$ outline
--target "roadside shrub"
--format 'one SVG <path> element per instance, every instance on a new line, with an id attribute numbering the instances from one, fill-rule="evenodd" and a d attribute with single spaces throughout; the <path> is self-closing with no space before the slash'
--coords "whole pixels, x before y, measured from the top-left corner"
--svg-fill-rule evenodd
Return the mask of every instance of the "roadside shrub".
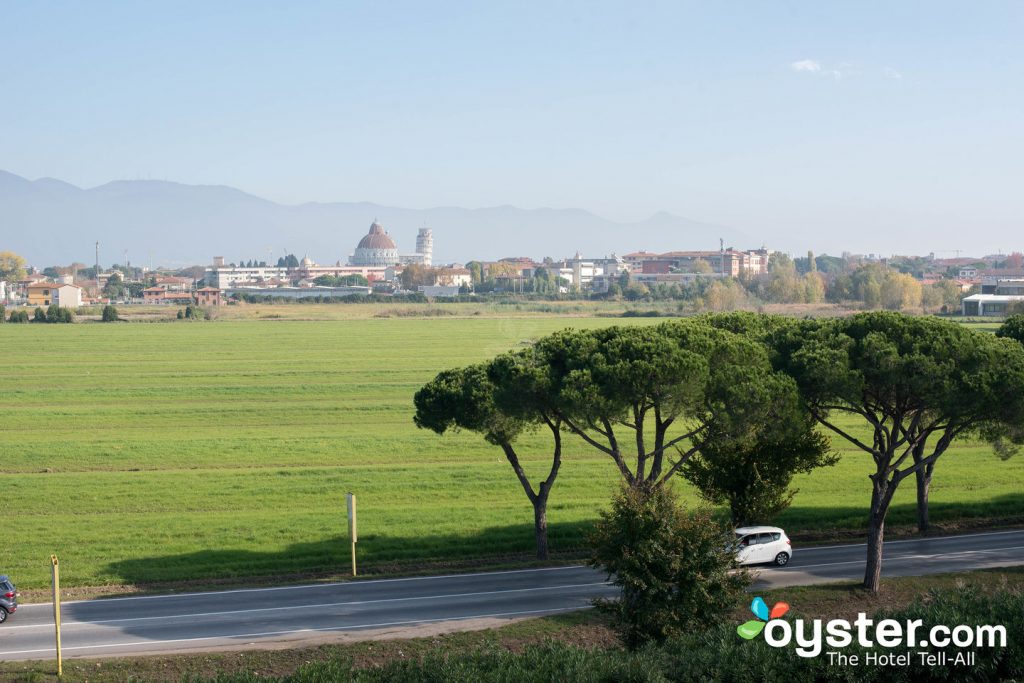
<path id="1" fill-rule="evenodd" d="M 40 322 L 44 323 L 47 322 L 47 318 L 46 313 L 41 307 L 37 307 L 34 311 L 32 321 L 35 322 Z"/>
<path id="2" fill-rule="evenodd" d="M 605 570 L 622 592 L 621 600 L 599 602 L 598 606 L 612 615 L 623 642 L 631 648 L 713 625 L 728 617 L 739 603 L 749 579 L 747 572 L 735 569 L 735 558 L 728 545 L 730 530 L 714 519 L 709 509 L 687 511 L 680 507 L 676 494 L 667 486 L 651 490 L 641 487 L 624 487 L 613 500 L 611 510 L 602 512 L 590 539 L 592 554 L 589 565 Z"/>
<path id="3" fill-rule="evenodd" d="M 191 320 L 202 320 L 206 318 L 205 311 L 200 307 L 189 304 L 184 308 L 179 310 L 176 317 L 180 320 L 184 319 Z"/>
<path id="4" fill-rule="evenodd" d="M 14 310 L 9 314 L 8 322 L 15 323 L 29 323 L 29 316 L 27 310 Z"/>
<path id="5" fill-rule="evenodd" d="M 115 322 L 120 320 L 117 309 L 112 305 L 105 305 L 102 310 L 101 318 L 102 322 Z"/>

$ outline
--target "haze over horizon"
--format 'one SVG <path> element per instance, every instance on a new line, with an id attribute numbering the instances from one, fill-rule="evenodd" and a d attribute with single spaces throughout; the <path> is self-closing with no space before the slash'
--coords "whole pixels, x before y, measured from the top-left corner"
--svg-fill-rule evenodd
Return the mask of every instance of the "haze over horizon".
<path id="1" fill-rule="evenodd" d="M 298 2 L 282 6 L 189 2 L 24 4 L 6 7 L 1 32 L 0 168 L 25 178 L 53 177 L 85 189 L 117 180 L 151 178 L 192 185 L 225 185 L 282 205 L 367 202 L 421 212 L 438 207 L 583 209 L 616 225 L 639 226 L 664 212 L 697 225 L 725 226 L 750 240 L 737 248 L 770 247 L 793 253 L 998 253 L 1024 249 L 1021 179 L 1024 54 L 1020 39 L 1024 7 L 1008 1 L 966 6 L 955 2 L 838 5 L 804 2 L 716 6 L 693 2 L 635 5 L 608 3 L 459 4 Z M 665 235 L 632 235 L 617 251 L 651 248 Z M 710 237 L 694 230 L 668 248 L 708 248 L 691 237 Z M 30 223 L 0 223 L 1 233 L 50 229 Z M 540 244 L 524 243 L 515 253 L 560 256 Z M 344 224 L 333 228 L 356 236 L 367 226 Z M 575 234 L 565 242 L 591 253 Z M 505 230 L 505 224 L 482 224 L 481 230 Z M 111 236 L 83 234 L 86 243 Z"/>

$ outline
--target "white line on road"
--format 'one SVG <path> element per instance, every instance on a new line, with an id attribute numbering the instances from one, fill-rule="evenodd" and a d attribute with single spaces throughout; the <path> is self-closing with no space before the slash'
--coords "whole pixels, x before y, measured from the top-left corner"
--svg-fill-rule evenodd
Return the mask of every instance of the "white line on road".
<path id="1" fill-rule="evenodd" d="M 957 539 L 999 535 L 1016 534 L 1024 534 L 1024 530 L 1008 530 L 1010 531 L 986 532 L 971 534 L 964 534 L 911 539 L 887 540 L 883 542 L 884 546 L 908 543 L 933 542 Z M 824 550 L 853 548 L 860 547 L 866 547 L 867 543 L 851 543 L 849 544 L 841 544 L 826 546 L 813 546 L 805 548 L 801 548 L 801 552 L 805 553 Z"/>
<path id="2" fill-rule="evenodd" d="M 1024 549 L 1024 546 L 1009 547 L 979 550 L 970 550 L 924 555 L 908 555 L 883 558 L 883 565 L 899 561 L 941 558 L 954 558 L 960 556 L 965 556 L 998 552 L 1010 550 L 1019 550 Z M 804 569 L 855 564 L 865 564 L 865 559 L 859 559 L 857 560 L 807 565 L 791 565 L 791 571 L 799 571 Z M 784 571 L 784 568 L 766 568 L 766 571 Z"/>
<path id="3" fill-rule="evenodd" d="M 458 598 L 515 593 L 525 593 L 611 585 L 607 582 L 590 583 L 478 592 L 424 596 L 416 596 L 359 601 L 353 601 L 317 604 L 284 606 L 200 613 L 179 613 L 167 615 L 83 621 L 62 620 L 62 627 L 79 626 L 89 626 L 103 624 L 187 618 L 211 617 L 263 612 L 268 611 L 278 612 L 286 610 L 307 609 L 316 609 L 336 607 L 425 600 Z M 5 631 L 17 629 L 52 628 L 53 622 L 39 624 L 4 627 Z"/>
<path id="4" fill-rule="evenodd" d="M 73 601 L 62 601 L 63 606 L 85 602 L 100 602 L 104 603 L 133 600 L 151 600 L 186 597 L 208 596 L 241 593 L 296 590 L 350 586 L 373 585 L 384 583 L 419 581 L 486 576 L 494 576 L 511 574 L 549 572 L 577 569 L 585 569 L 586 565 L 573 565 L 569 566 L 538 568 L 457 574 L 415 577 L 407 577 L 298 585 L 258 588 L 251 588 L 185 593 L 177 593 L 143 596 L 133 596 Z M 52 603 L 31 603 L 18 607 L 22 609 L 26 607 L 52 606 Z"/>
<path id="5" fill-rule="evenodd" d="M 592 608 L 588 604 L 583 606 L 486 614 L 467 616 L 365 624 L 333 627 L 313 628 L 268 632 L 236 634 L 178 639 L 136 641 L 121 643 L 112 643 L 88 646 L 62 647 L 62 651 L 81 650 L 89 650 L 103 648 L 149 646 L 163 644 L 225 639 L 251 638 L 286 635 L 296 633 L 338 631 L 421 624 L 449 621 L 462 621 L 474 619 L 508 617 L 536 614 L 551 614 L 568 611 L 576 611 Z M 54 652 L 55 648 L 45 648 L 32 650 L 10 651 L 2 654 L 8 655 L 28 654 Z"/>

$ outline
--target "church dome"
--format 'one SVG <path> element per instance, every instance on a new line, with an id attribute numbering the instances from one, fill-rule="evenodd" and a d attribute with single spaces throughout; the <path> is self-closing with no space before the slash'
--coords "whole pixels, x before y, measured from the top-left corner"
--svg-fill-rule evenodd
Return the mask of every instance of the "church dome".
<path id="1" fill-rule="evenodd" d="M 382 226 L 375 220 L 372 224 L 368 233 L 361 239 L 351 259 L 351 264 L 356 266 L 383 267 L 399 264 L 400 260 L 399 252 L 396 244 L 387 234 Z"/>
<path id="2" fill-rule="evenodd" d="M 375 221 L 371 226 L 368 234 L 361 239 L 357 248 L 368 249 L 397 249 L 395 242 L 388 236 L 381 225 Z"/>
<path id="3" fill-rule="evenodd" d="M 304 267 L 308 267 L 315 266 L 314 261 L 307 255 L 301 260 L 301 265 Z"/>

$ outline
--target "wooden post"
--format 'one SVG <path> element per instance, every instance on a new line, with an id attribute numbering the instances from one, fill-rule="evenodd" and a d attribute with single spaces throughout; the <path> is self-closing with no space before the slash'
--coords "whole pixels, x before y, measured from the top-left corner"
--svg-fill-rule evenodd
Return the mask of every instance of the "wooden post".
<path id="1" fill-rule="evenodd" d="M 351 542 L 351 551 L 352 573 L 353 577 L 357 576 L 356 555 L 357 531 L 357 517 L 356 496 L 350 492 L 346 494 L 349 531 Z"/>
<path id="2" fill-rule="evenodd" d="M 51 555 L 52 587 L 56 645 L 57 669 L 58 678 L 62 676 L 61 624 L 60 594 L 59 579 L 59 563 L 56 555 Z"/>

